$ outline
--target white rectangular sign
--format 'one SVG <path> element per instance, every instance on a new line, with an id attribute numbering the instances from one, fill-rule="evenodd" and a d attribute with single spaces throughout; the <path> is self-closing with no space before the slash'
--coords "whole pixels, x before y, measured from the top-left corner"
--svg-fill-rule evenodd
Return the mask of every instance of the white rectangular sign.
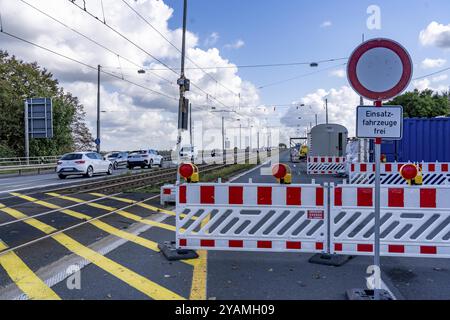
<path id="1" fill-rule="evenodd" d="M 357 119 L 356 134 L 358 138 L 381 138 L 393 140 L 398 140 L 402 139 L 403 129 L 403 106 L 385 106 L 381 107 L 369 106 L 359 106 L 357 109 Z"/>

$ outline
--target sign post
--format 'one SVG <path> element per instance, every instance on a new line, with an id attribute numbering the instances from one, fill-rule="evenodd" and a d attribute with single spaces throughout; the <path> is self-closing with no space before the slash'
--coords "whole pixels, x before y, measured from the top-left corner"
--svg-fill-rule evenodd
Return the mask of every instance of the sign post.
<path id="1" fill-rule="evenodd" d="M 375 106 L 359 106 L 357 113 L 357 138 L 370 138 L 375 140 L 375 177 L 374 214 L 374 276 L 380 277 L 374 281 L 374 299 L 379 301 L 381 286 L 380 247 L 380 221 L 381 217 L 380 202 L 380 191 L 381 187 L 380 176 L 381 148 L 382 139 L 398 140 L 402 138 L 403 126 L 403 110 L 401 106 L 382 106 L 382 101 L 391 99 L 405 90 L 411 81 L 412 73 L 412 64 L 411 57 L 403 46 L 392 40 L 380 38 L 367 41 L 355 49 L 348 62 L 347 74 L 350 85 L 360 96 L 373 101 Z"/>

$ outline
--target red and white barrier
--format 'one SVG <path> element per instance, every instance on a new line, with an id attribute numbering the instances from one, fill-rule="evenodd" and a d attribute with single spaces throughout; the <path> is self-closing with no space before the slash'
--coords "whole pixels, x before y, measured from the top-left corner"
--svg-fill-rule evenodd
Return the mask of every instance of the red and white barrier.
<path id="1" fill-rule="evenodd" d="M 344 173 L 346 168 L 345 165 L 346 160 L 345 157 L 316 156 L 309 156 L 307 160 L 307 174 L 328 175 Z"/>
<path id="2" fill-rule="evenodd" d="M 176 189 L 175 185 L 165 185 L 161 187 L 160 192 L 160 204 L 164 206 L 168 204 L 175 203 L 176 201 Z"/>
<path id="3" fill-rule="evenodd" d="M 436 186 L 432 187 L 420 186 L 381 186 L 381 256 L 429 257 L 450 257 L 450 186 Z M 330 225 L 330 240 L 331 252 L 336 254 L 373 255 L 374 201 L 374 186 L 341 185 L 331 188 Z"/>
<path id="4" fill-rule="evenodd" d="M 445 185 L 450 184 L 450 163 L 437 163 L 418 163 L 418 164 L 422 171 L 423 177 L 423 185 Z M 353 163 L 350 165 L 349 180 L 350 184 L 372 184 L 375 180 L 375 163 Z M 392 185 L 405 185 L 408 183 L 400 176 L 400 169 L 405 163 L 382 163 L 380 167 L 381 171 L 381 184 Z"/>
<path id="5" fill-rule="evenodd" d="M 177 243 L 179 248 L 194 249 L 256 251 L 283 252 L 322 252 L 326 251 L 327 201 L 327 190 L 319 185 L 242 184 L 186 184 L 178 187 L 177 211 Z"/>

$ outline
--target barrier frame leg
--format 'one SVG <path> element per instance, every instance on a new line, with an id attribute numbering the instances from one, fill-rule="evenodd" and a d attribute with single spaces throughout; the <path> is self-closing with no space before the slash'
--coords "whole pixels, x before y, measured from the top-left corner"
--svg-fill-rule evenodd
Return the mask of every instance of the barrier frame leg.
<path id="1" fill-rule="evenodd" d="M 312 256 L 308 261 L 309 263 L 329 266 L 333 266 L 338 267 L 344 265 L 354 257 L 350 255 L 339 255 L 330 253 L 331 243 L 331 206 L 330 204 L 334 203 L 334 194 L 330 191 L 334 188 L 334 184 L 325 183 L 324 187 L 328 189 L 327 195 L 328 195 L 326 200 L 329 205 L 327 207 L 327 213 L 328 217 L 327 222 L 327 253 L 319 253 Z"/>
<path id="2" fill-rule="evenodd" d="M 187 249 L 180 249 L 176 247 L 176 242 L 174 241 L 167 241 L 162 244 L 158 244 L 158 248 L 162 251 L 161 252 L 168 261 L 172 261 L 187 260 L 195 259 L 199 257 L 196 251 Z"/>

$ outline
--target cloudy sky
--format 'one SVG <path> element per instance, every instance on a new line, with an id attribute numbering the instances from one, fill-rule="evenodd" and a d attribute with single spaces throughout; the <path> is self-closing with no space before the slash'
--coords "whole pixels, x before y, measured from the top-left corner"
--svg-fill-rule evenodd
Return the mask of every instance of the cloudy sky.
<path id="1" fill-rule="evenodd" d="M 232 145 L 241 125 L 244 136 L 247 127 L 252 126 L 253 135 L 267 127 L 281 127 L 281 141 L 303 134 L 317 113 L 319 122 L 324 122 L 324 99 L 329 99 L 329 121 L 346 125 L 354 136 L 355 108 L 360 100 L 347 83 L 345 67 L 346 60 L 365 34 L 365 38 L 386 37 L 397 40 L 409 50 L 414 64 L 414 78 L 421 78 L 412 82 L 410 88 L 444 90 L 450 86 L 449 71 L 430 75 L 450 66 L 450 4 L 449 0 L 347 1 L 284 1 L 268 0 L 258 1 L 248 0 L 189 0 L 186 75 L 192 83 L 189 95 L 196 121 L 194 136 L 198 142 L 201 125 L 209 138 L 217 133 L 219 137 L 211 142 L 212 147 L 220 147 L 221 115 L 225 117 L 227 132 Z M 89 127 L 95 134 L 96 116 L 96 71 L 85 65 L 95 67 L 100 64 L 105 72 L 116 76 L 102 74 L 102 150 L 151 147 L 162 149 L 172 148 L 176 138 L 178 88 L 176 84 L 180 63 L 182 0 L 76 0 L 72 2 L 68 0 L 0 0 L 0 11 L 4 31 L 82 62 L 84 66 L 0 33 L 0 48 L 27 61 L 36 61 L 54 73 L 64 88 L 79 97 L 85 108 Z M 294 65 L 257 67 L 253 65 L 287 64 Z M 319 62 L 319 67 L 311 68 L 309 62 Z M 145 74 L 137 73 L 142 68 L 146 70 Z M 85 5 L 87 13 L 79 9 Z"/>

